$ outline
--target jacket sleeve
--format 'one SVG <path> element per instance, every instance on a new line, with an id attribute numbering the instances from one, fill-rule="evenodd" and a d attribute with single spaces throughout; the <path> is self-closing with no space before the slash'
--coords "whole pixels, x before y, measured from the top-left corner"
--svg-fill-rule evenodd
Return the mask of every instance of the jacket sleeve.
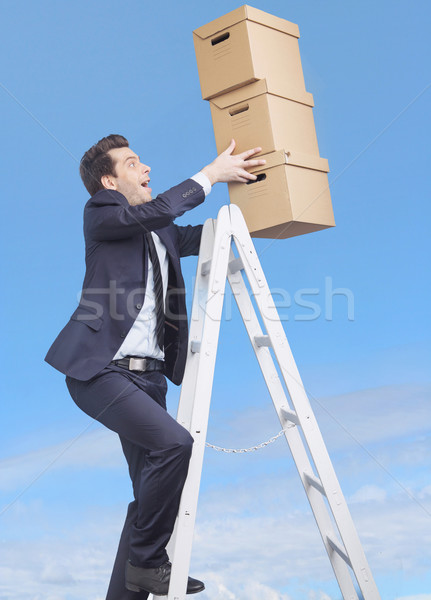
<path id="1" fill-rule="evenodd" d="M 198 255 L 199 251 L 203 225 L 191 226 L 193 225 L 183 226 L 174 225 L 177 231 L 178 235 L 178 240 L 180 253 L 180 257 L 184 257 L 192 255 Z"/>
<path id="2" fill-rule="evenodd" d="M 86 239 L 96 241 L 118 240 L 131 237 L 138 234 L 166 227 L 177 217 L 190 210 L 204 201 L 205 195 L 202 187 L 194 181 L 189 179 L 161 194 L 149 202 L 135 206 L 129 205 L 124 195 L 114 190 L 103 190 L 95 194 L 86 205 L 84 212 L 84 234 Z"/>

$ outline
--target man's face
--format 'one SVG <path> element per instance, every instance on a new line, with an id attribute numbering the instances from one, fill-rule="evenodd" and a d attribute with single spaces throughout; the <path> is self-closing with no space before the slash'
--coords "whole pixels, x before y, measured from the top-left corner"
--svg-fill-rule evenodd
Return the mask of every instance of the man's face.
<path id="1" fill-rule="evenodd" d="M 109 189 L 115 189 L 124 195 L 130 204 L 134 206 L 148 202 L 152 199 L 151 195 L 152 189 L 148 186 L 149 180 L 150 167 L 140 162 L 139 156 L 127 147 L 111 149 L 108 153 L 114 162 L 116 176 L 110 175 L 102 179 L 102 184 Z"/>

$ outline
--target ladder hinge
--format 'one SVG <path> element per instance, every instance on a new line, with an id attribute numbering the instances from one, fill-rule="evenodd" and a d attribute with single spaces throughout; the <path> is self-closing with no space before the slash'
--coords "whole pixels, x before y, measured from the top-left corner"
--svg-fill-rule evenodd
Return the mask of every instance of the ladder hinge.
<path id="1" fill-rule="evenodd" d="M 245 268 L 242 260 L 241 258 L 235 258 L 229 262 L 229 270 L 231 274 L 233 274 Z"/>
<path id="2" fill-rule="evenodd" d="M 254 341 L 257 347 L 269 347 L 273 346 L 268 335 L 264 335 L 260 336 L 254 336 Z"/>
<path id="3" fill-rule="evenodd" d="M 201 341 L 196 340 L 192 340 L 190 344 L 190 351 L 193 353 L 199 353 L 201 348 Z"/>
<path id="4" fill-rule="evenodd" d="M 334 541 L 328 534 L 326 537 L 328 543 L 331 547 L 346 563 L 346 564 L 352 568 L 352 565 L 350 560 L 344 549 L 340 546 L 338 542 Z"/>
<path id="5" fill-rule="evenodd" d="M 320 480 L 320 479 L 313 475 L 308 473 L 304 472 L 304 477 L 309 485 L 313 486 L 316 489 L 324 495 L 326 496 L 326 493 Z"/>

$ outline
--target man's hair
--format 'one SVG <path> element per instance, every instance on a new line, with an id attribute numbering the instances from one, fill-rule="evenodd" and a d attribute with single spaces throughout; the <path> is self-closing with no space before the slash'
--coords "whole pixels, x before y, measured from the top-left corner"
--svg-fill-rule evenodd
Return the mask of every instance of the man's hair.
<path id="1" fill-rule="evenodd" d="M 85 187 L 91 196 L 104 188 L 101 182 L 101 178 L 105 175 L 111 175 L 116 176 L 115 165 L 110 155 L 108 154 L 109 150 L 116 148 L 128 147 L 130 142 L 124 137 L 117 134 L 112 134 L 101 139 L 88 150 L 83 156 L 80 162 L 80 175 Z"/>

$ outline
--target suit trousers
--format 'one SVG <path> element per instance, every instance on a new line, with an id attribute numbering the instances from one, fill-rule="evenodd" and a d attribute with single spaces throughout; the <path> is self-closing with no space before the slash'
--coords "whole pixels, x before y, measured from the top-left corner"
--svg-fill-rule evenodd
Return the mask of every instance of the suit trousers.
<path id="1" fill-rule="evenodd" d="M 134 500 L 129 504 L 107 595 L 107 600 L 143 600 L 149 596 L 146 592 L 128 592 L 125 587 L 125 566 L 128 559 L 135 565 L 148 568 L 161 566 L 167 559 L 166 546 L 172 533 L 187 472 L 193 444 L 193 438 L 186 429 L 176 422 L 166 411 L 166 397 L 167 385 L 165 376 L 159 371 L 138 373 L 113 365 L 109 365 L 89 381 L 80 381 L 66 376 L 67 387 L 73 399 L 80 409 L 118 434 L 128 465 L 133 488 Z"/>

